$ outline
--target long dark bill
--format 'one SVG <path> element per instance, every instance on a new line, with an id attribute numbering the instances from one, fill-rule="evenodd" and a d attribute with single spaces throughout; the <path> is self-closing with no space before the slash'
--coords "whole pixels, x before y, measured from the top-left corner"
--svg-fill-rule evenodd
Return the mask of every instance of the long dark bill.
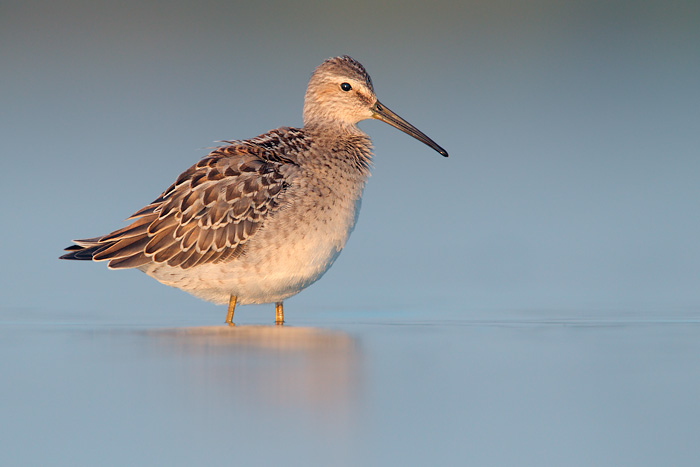
<path id="1" fill-rule="evenodd" d="M 385 106 L 378 101 L 372 106 L 373 118 L 377 119 L 389 124 L 411 136 L 422 142 L 435 150 L 443 156 L 448 158 L 448 153 L 441 147 L 426 135 Z"/>

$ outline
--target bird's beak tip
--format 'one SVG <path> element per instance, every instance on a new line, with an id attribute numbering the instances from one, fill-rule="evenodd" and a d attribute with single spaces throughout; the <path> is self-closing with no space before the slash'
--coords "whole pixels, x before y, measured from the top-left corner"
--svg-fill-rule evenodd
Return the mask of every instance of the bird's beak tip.
<path id="1" fill-rule="evenodd" d="M 371 108 L 372 118 L 382 121 L 406 133 L 422 142 L 432 148 L 444 157 L 449 157 L 448 153 L 431 139 L 424 134 L 412 125 L 396 114 L 377 100 Z"/>

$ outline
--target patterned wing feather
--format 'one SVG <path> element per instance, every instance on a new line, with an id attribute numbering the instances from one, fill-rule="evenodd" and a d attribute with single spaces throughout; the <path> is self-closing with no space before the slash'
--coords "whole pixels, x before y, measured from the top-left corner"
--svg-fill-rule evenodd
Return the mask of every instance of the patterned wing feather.
<path id="1" fill-rule="evenodd" d="M 233 260 L 245 251 L 246 244 L 262 226 L 267 218 L 283 204 L 285 192 L 289 186 L 288 178 L 297 167 L 292 158 L 286 156 L 288 146 L 301 144 L 297 139 L 304 139 L 297 129 L 279 129 L 248 141 L 236 142 L 214 151 L 184 172 L 160 197 L 131 216 L 133 221 L 130 225 L 102 237 L 76 241 L 76 245 L 69 247 L 63 259 L 80 259 L 109 260 L 109 268 L 130 268 L 152 263 L 161 263 L 185 269 L 199 265 Z"/>

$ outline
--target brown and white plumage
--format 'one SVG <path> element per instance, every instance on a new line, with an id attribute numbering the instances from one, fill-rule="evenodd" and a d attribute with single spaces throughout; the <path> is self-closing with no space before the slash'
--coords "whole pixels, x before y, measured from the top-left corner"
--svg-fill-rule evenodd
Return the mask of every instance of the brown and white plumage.
<path id="1" fill-rule="evenodd" d="M 281 128 L 247 141 L 235 142 L 212 152 L 180 175 L 177 180 L 154 201 L 128 218 L 134 221 L 126 227 L 101 237 L 76 241 L 77 245 L 69 248 L 73 252 L 63 256 L 62 259 L 91 259 L 97 261 L 108 260 L 109 267 L 113 269 L 141 267 L 152 262 L 185 269 L 208 263 L 218 263 L 233 260 L 243 252 L 246 243 L 257 231 L 269 216 L 278 208 L 289 185 L 284 176 L 298 170 L 298 166 L 283 154 L 291 150 L 298 150 L 304 146 L 302 131 L 289 128 Z"/>
<path id="2" fill-rule="evenodd" d="M 243 304 L 277 302 L 280 310 L 282 301 L 320 278 L 341 251 L 355 223 L 372 156 L 370 140 L 355 124 L 368 117 L 383 120 L 424 142 L 446 156 L 446 152 L 423 134 L 378 102 L 369 76 L 361 65 L 349 56 L 331 58 L 316 69 L 309 83 L 304 104 L 304 127 L 300 129 L 283 127 L 248 140 L 227 142 L 181 174 L 176 181 L 154 201 L 132 215 L 128 226 L 104 236 L 76 241 L 61 259 L 108 261 L 110 269 L 138 268 L 163 283 L 180 288 L 199 297 L 218 303 L 236 302 Z"/>

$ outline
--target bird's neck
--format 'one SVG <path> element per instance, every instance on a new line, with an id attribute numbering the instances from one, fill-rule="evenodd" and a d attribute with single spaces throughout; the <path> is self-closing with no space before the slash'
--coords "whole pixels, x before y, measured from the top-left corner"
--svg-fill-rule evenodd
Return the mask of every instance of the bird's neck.
<path id="1" fill-rule="evenodd" d="M 345 171 L 355 172 L 359 178 L 364 179 L 369 175 L 372 159 L 372 146 L 370 138 L 355 125 L 343 126 L 336 125 L 332 126 L 309 126 L 305 125 L 304 130 L 311 138 L 315 147 L 319 149 L 316 160 L 308 162 L 325 164 L 329 162 L 340 170 Z"/>
<path id="2" fill-rule="evenodd" d="M 337 120 L 320 119 L 322 120 L 310 119 L 311 120 L 305 118 L 303 129 L 311 133 L 324 134 L 330 135 L 334 134 L 340 137 L 359 135 L 368 136 L 359 129 L 355 123 L 351 123 Z"/>

